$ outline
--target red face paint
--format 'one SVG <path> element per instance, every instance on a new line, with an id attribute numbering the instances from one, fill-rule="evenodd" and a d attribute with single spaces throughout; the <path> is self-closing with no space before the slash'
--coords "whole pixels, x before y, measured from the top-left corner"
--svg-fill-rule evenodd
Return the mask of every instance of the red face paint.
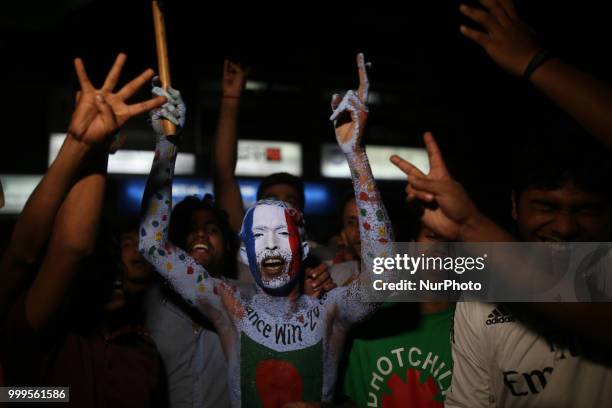
<path id="1" fill-rule="evenodd" d="M 289 243 L 292 255 L 292 259 L 289 271 L 289 276 L 292 278 L 296 277 L 299 274 L 301 263 L 302 254 L 301 249 L 300 234 L 297 226 L 289 210 L 285 210 L 285 217 L 287 225 L 289 236 Z"/>

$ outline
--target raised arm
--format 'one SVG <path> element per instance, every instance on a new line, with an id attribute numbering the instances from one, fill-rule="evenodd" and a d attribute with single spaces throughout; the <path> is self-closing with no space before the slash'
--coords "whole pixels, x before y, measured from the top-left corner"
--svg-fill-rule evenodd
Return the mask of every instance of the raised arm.
<path id="1" fill-rule="evenodd" d="M 167 97 L 168 103 L 152 113 L 153 125 L 156 135 L 156 143 L 154 159 L 147 182 L 143 198 L 140 228 L 139 249 L 142 254 L 187 302 L 210 317 L 217 318 L 221 309 L 219 293 L 215 286 L 221 288 L 222 282 L 211 277 L 204 267 L 195 261 L 187 252 L 173 244 L 169 239 L 169 226 L 172 207 L 172 183 L 176 158 L 178 149 L 175 144 L 177 136 L 166 137 L 163 133 L 163 129 L 159 124 L 159 119 L 167 119 L 176 124 L 179 130 L 184 124 L 184 106 L 179 94 L 173 90 L 167 92 L 156 87 L 153 92 Z"/>
<path id="2" fill-rule="evenodd" d="M 240 65 L 225 59 L 224 64 L 222 88 L 223 92 L 218 123 L 215 135 L 214 146 L 214 186 L 216 205 L 228 213 L 230 224 L 235 231 L 240 231 L 244 212 L 243 202 L 238 183 L 235 176 L 235 171 L 237 160 L 238 130 L 238 120 L 241 97 L 249 70 L 243 69 Z"/>
<path id="3" fill-rule="evenodd" d="M 27 270 L 40 261 L 44 255 L 43 251 L 48 242 L 56 215 L 61 205 L 80 173 L 84 159 L 90 151 L 91 144 L 81 143 L 78 139 L 82 131 L 77 124 L 87 122 L 86 111 L 82 103 L 77 105 L 71 124 L 63 144 L 57 156 L 29 198 L 18 219 L 12 234 L 10 244 L 3 256 L 0 265 L 0 316 L 4 313 L 16 295 L 22 291 L 27 279 Z M 121 63 L 126 57 L 120 55 L 117 62 Z"/>
<path id="4" fill-rule="evenodd" d="M 361 242 L 361 259 L 367 265 L 371 265 L 373 258 L 385 255 L 389 250 L 389 243 L 393 241 L 393 233 L 390 221 L 372 173 L 366 153 L 362 143 L 363 134 L 368 114 L 367 102 L 369 90 L 369 84 L 364 57 L 360 52 L 357 57 L 357 62 L 359 77 L 359 87 L 357 92 L 349 91 L 341 99 L 339 95 L 334 95 L 332 101 L 333 114 L 330 119 L 334 122 L 336 139 L 347 159 L 351 173 L 356 202 L 359 209 L 359 226 Z"/>
<path id="5" fill-rule="evenodd" d="M 0 265 L 0 316 L 4 314 L 8 306 L 23 289 L 27 281 L 27 271 L 42 259 L 44 247 L 48 241 L 57 212 L 68 192 L 75 182 L 83 159 L 89 151 L 89 147 L 75 140 L 72 136 L 68 134 L 58 155 L 28 200 L 15 225 L 9 246 L 3 256 Z"/>
<path id="6" fill-rule="evenodd" d="M 75 167 L 85 166 L 80 177 L 63 201 L 53 224 L 53 230 L 47 251 L 41 267 L 26 297 L 26 318 L 34 330 L 41 330 L 56 312 L 83 259 L 91 253 L 95 243 L 97 228 L 104 198 L 107 159 L 112 137 L 123 124 L 131 117 L 162 104 L 164 98 L 157 98 L 134 105 L 127 105 L 124 101 L 135 93 L 153 74 L 151 70 L 146 71 L 115 94 L 113 90 L 117 82 L 122 66 L 125 61 L 125 55 L 120 54 L 101 89 L 95 89 L 87 77 L 83 64 L 80 59 L 74 61 L 81 88 L 77 106 L 72 118 L 65 146 L 74 145 L 77 152 L 81 153 Z M 69 183 L 66 179 L 61 183 Z"/>
<path id="7" fill-rule="evenodd" d="M 356 56 L 359 76 L 359 87 L 357 91 L 348 91 L 341 99 L 338 94 L 333 96 L 332 101 L 333 114 L 330 119 L 334 122 L 335 132 L 337 141 L 347 159 L 351 174 L 357 205 L 359 209 L 359 227 L 361 242 L 361 253 L 362 265 L 373 265 L 373 258 L 390 256 L 391 247 L 393 240 L 393 230 L 385 207 L 373 176 L 362 141 L 364 129 L 368 114 L 367 102 L 369 89 L 369 84 L 364 57 L 361 53 Z M 344 289 L 345 293 L 337 304 L 341 314 L 342 320 L 352 322 L 360 319 L 373 310 L 371 306 L 362 302 L 359 293 L 362 289 L 362 279 L 358 279 Z M 370 273 L 367 269 L 362 271 L 363 276 Z"/>
<path id="8" fill-rule="evenodd" d="M 485 32 L 461 26 L 461 32 L 467 37 L 482 46 L 495 62 L 506 71 L 517 76 L 524 76 L 531 62 L 529 81 L 555 102 L 593 135 L 612 148 L 612 87 L 556 57 L 548 55 L 537 42 L 527 26 L 517 13 L 511 0 L 482 0 L 485 10 L 462 5 L 460 9 L 462 13 L 482 26 Z M 533 64 L 540 60 L 540 66 Z"/>

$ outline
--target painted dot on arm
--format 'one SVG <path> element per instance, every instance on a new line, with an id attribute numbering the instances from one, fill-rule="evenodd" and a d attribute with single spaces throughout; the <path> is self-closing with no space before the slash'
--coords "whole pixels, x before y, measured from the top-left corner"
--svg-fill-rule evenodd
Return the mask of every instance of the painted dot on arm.
<path id="1" fill-rule="evenodd" d="M 378 221 L 383 221 L 384 219 L 384 212 L 380 209 L 376 211 L 376 216 Z"/>

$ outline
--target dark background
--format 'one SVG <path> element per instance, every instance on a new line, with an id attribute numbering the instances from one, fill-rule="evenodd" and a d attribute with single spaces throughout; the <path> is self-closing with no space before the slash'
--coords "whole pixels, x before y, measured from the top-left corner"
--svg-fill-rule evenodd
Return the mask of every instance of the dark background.
<path id="1" fill-rule="evenodd" d="M 467 21 L 458 13 L 459 0 L 434 0 L 397 3 L 345 4 L 343 11 L 308 3 L 287 3 L 282 6 L 257 7 L 226 3 L 214 7 L 208 2 L 178 1 L 165 1 L 173 86 L 181 91 L 189 109 L 183 149 L 199 154 L 198 175 L 209 177 L 208 162 L 212 137 L 217 118 L 222 60 L 227 55 L 253 67 L 251 79 L 271 84 L 266 91 L 246 92 L 242 109 L 240 138 L 300 141 L 303 145 L 304 179 L 319 180 L 319 144 L 333 142 L 329 103 L 332 92 L 356 86 L 355 52 L 362 51 L 373 64 L 370 77 L 373 92 L 381 94 L 381 103 L 371 106 L 366 143 L 422 147 L 422 132 L 430 129 L 437 138 L 453 172 L 485 212 L 509 226 L 510 196 L 508 184 L 517 150 L 526 140 L 565 132 L 567 119 L 530 85 L 501 71 L 478 46 L 461 36 L 458 25 Z M 127 79 L 156 64 L 150 1 L 142 0 L 91 0 L 23 1 L 0 4 L 0 55 L 2 132 L 0 173 L 43 173 L 46 169 L 49 132 L 66 130 L 77 84 L 71 62 L 75 56 L 82 56 L 93 82 L 100 84 L 118 52 L 126 52 L 129 56 L 122 78 Z M 609 81 L 612 70 L 610 52 L 611 29 L 603 1 L 516 1 L 517 10 L 537 32 L 541 43 L 567 60 Z M 133 119 L 126 130 L 129 137 L 127 148 L 152 148 L 153 142 L 144 119 Z M 380 183 L 387 203 L 396 219 L 402 218 L 404 182 Z M 321 238 L 330 231 L 328 226 L 319 232 Z M 348 183 L 340 183 L 339 190 L 350 187 Z"/>

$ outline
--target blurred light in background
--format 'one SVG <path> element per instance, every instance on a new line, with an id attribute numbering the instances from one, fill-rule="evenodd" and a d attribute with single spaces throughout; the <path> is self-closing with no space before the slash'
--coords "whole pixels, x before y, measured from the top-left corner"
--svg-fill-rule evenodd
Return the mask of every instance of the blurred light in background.
<path id="1" fill-rule="evenodd" d="M 333 194 L 333 188 L 323 183 L 311 182 L 305 182 L 305 188 L 306 204 L 305 213 L 311 215 L 316 215 L 333 214 L 336 210 L 336 205 L 335 198 Z M 139 211 L 146 181 L 144 178 L 133 178 L 119 181 L 118 202 L 120 208 L 127 213 L 136 213 Z M 208 180 L 199 180 L 179 177 L 174 179 L 172 192 L 173 198 L 173 206 L 188 196 L 197 195 L 200 199 L 206 194 L 213 194 L 213 188 L 212 181 Z M 260 183 L 260 180 L 239 179 L 239 185 L 245 208 L 252 206 L 256 201 L 256 197 L 257 189 Z"/>
<path id="2" fill-rule="evenodd" d="M 108 173 L 121 174 L 149 174 L 154 156 L 154 151 L 124 150 L 120 150 L 109 156 L 108 169 Z M 195 155 L 190 153 L 178 153 L 176 163 L 175 174 L 182 175 L 193 175 L 195 172 Z M 48 165 L 51 165 L 58 153 L 62 145 L 66 135 L 63 133 L 54 133 L 50 135 L 49 146 Z"/>
<path id="3" fill-rule="evenodd" d="M 0 175 L 0 180 L 2 184 L 4 191 L 5 206 L 0 209 L 0 214 L 19 214 L 22 210 L 27 200 L 39 182 L 42 178 L 42 175 Z"/>
<path id="4" fill-rule="evenodd" d="M 239 176 L 266 176 L 273 173 L 286 172 L 298 176 L 302 176 L 302 148 L 299 143 L 291 142 L 283 142 L 259 140 L 238 140 L 238 159 L 235 174 Z"/>
<path id="5" fill-rule="evenodd" d="M 302 176 L 302 146 L 298 143 L 255 140 L 241 140 L 238 147 L 237 175 L 264 176 L 277 172 L 285 172 Z M 406 176 L 389 161 L 389 156 L 396 154 L 413 163 L 426 174 L 429 170 L 428 158 L 425 149 L 388 146 L 368 146 L 367 150 L 374 177 L 380 180 L 405 180 Z M 38 175 L 0 175 L 3 184 L 6 206 L 0 210 L 0 214 L 16 214 L 20 213 L 26 201 L 42 177 Z M 336 213 L 336 202 L 339 198 L 334 190 L 334 183 L 324 182 L 305 182 L 306 207 L 304 212 L 309 215 L 327 215 Z M 122 212 L 134 214 L 139 212 L 146 179 L 145 177 L 127 177 L 112 178 L 112 184 L 117 190 L 117 204 Z M 154 152 L 144 151 L 124 150 L 110 156 L 109 165 L 109 173 L 132 174 L 149 174 Z M 321 175 L 330 178 L 350 178 L 350 173 L 344 155 L 336 144 L 326 144 L 321 146 Z M 190 177 L 175 177 L 173 188 L 173 203 L 177 203 L 187 196 L 195 195 L 202 197 L 206 194 L 213 194 L 212 180 L 206 179 L 197 179 Z M 245 207 L 255 204 L 260 179 L 238 179 Z M 195 171 L 195 155 L 179 153 L 176 175 L 192 175 Z M 53 133 L 50 138 L 49 153 L 49 164 L 56 157 L 66 134 Z"/>
<path id="6" fill-rule="evenodd" d="M 391 155 L 395 154 L 410 162 L 426 174 L 429 172 L 429 162 L 426 150 L 422 148 L 411 148 L 391 146 L 378 146 L 370 145 L 365 147 L 375 180 L 406 180 L 406 175 L 388 160 Z M 350 171 L 344 154 L 337 144 L 325 144 L 321 146 L 321 173 L 323 177 L 338 178 L 350 178 Z"/>

